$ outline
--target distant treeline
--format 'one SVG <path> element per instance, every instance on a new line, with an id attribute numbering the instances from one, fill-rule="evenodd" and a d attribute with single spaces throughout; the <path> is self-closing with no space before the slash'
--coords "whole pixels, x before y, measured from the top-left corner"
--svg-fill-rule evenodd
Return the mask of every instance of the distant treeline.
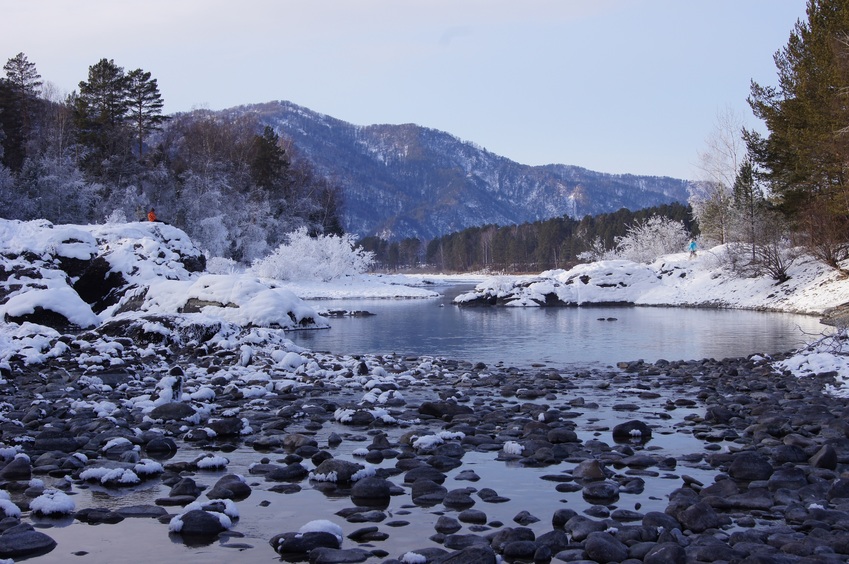
<path id="1" fill-rule="evenodd" d="M 577 263 L 579 254 L 589 250 L 595 241 L 602 243 L 605 248 L 613 249 L 617 237 L 625 236 L 628 228 L 655 215 L 666 217 L 683 223 L 687 230 L 694 234 L 698 231 L 689 206 L 678 203 L 673 203 L 635 211 L 623 208 L 616 212 L 587 217 L 577 220 L 566 216 L 532 223 L 508 226 L 489 225 L 471 228 L 443 236 L 427 242 L 412 238 L 393 243 L 377 237 L 366 237 L 359 242 L 365 249 L 375 253 L 375 268 L 379 270 L 420 269 L 450 272 L 466 272 L 484 270 L 503 272 L 537 272 L 554 268 L 567 268 Z"/>

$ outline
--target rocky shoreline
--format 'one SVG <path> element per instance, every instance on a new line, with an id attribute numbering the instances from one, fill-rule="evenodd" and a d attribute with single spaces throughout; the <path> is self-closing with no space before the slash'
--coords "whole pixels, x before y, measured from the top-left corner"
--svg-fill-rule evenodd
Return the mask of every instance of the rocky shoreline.
<path id="1" fill-rule="evenodd" d="M 521 369 L 432 358 L 382 356 L 342 357 L 299 350 L 274 332 L 247 330 L 222 342 L 181 327 L 182 340 L 142 319 L 110 336 L 107 329 L 54 337 L 49 346 L 62 352 L 38 364 L 12 357 L 0 380 L 0 558 L 64 559 L 70 554 L 57 545 L 51 519 L 69 527 L 120 527 L 123 521 L 156 521 L 159 532 L 145 542 L 217 547 L 211 562 L 237 550 L 240 561 L 403 562 L 587 561 L 592 562 L 846 562 L 849 557 L 849 433 L 845 401 L 822 393 L 835 374 L 800 378 L 776 372 L 769 358 L 644 363 L 640 361 L 574 371 L 538 366 Z M 318 492 L 333 503 L 306 508 L 287 518 L 249 526 L 247 514 L 291 504 Z M 511 470 L 507 480 L 489 483 L 473 460 Z M 530 491 L 520 512 L 503 514 L 522 500 L 510 499 L 511 479 Z M 81 562 L 98 560 L 93 547 L 75 553 Z M 685 439 L 684 450 L 671 446 Z"/>

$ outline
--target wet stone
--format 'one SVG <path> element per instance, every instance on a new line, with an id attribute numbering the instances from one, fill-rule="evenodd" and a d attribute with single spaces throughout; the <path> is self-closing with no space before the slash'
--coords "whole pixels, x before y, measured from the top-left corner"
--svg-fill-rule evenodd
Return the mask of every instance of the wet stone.
<path id="1" fill-rule="evenodd" d="M 472 509 L 466 509 L 458 514 L 457 518 L 460 522 L 474 524 L 485 524 L 487 521 L 487 515 L 483 511 Z"/>

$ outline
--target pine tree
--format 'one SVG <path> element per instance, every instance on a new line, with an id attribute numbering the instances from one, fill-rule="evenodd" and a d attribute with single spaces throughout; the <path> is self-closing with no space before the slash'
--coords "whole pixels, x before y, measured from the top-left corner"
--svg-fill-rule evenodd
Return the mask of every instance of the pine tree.
<path id="1" fill-rule="evenodd" d="M 138 156 L 140 160 L 143 153 L 143 142 L 146 135 L 161 128 L 162 123 L 168 118 L 162 115 L 164 102 L 159 91 L 156 79 L 151 79 L 151 73 L 136 69 L 129 72 L 126 77 L 127 85 L 126 96 L 130 122 L 138 143 Z"/>
<path id="2" fill-rule="evenodd" d="M 849 41 L 849 3 L 844 0 L 808 0 L 806 22 L 798 21 L 786 46 L 774 56 L 778 74 L 778 87 L 762 86 L 753 82 L 749 102 L 756 116 L 764 121 L 769 133 L 767 137 L 751 134 L 748 140 L 749 151 L 781 209 L 811 241 L 825 231 L 842 235 L 828 242 L 824 253 L 811 246 L 816 255 L 833 266 L 849 255 L 845 228 L 849 219 L 849 180 L 844 169 L 849 159 L 849 107 L 846 103 L 846 93 L 849 89 Z"/>
<path id="3" fill-rule="evenodd" d="M 281 184 L 283 175 L 288 165 L 288 161 L 285 152 L 281 146 L 279 137 L 271 127 L 266 125 L 261 135 L 256 135 L 254 139 L 252 155 L 250 162 L 251 175 L 253 182 L 258 186 L 270 191 Z"/>
<path id="4" fill-rule="evenodd" d="M 123 69 L 110 60 L 104 59 L 89 67 L 88 80 L 79 82 L 80 91 L 75 100 L 75 118 L 80 142 L 90 150 L 83 162 L 86 169 L 98 176 L 104 173 L 103 163 L 115 157 L 123 158 L 129 149 L 130 136 L 125 119 L 129 107 L 127 95 L 128 81 Z"/>
<path id="5" fill-rule="evenodd" d="M 20 53 L 7 61 L 3 68 L 6 76 L 0 85 L 0 127 L 2 134 L 3 162 L 12 170 L 19 171 L 26 156 L 26 141 L 31 131 L 39 95 L 43 83 L 34 63 L 30 62 L 24 53 Z"/>
<path id="6" fill-rule="evenodd" d="M 746 159 L 741 166 L 733 187 L 734 208 L 737 213 L 741 226 L 743 240 L 750 245 L 751 259 L 754 263 L 756 257 L 756 249 L 758 242 L 757 228 L 763 204 L 763 198 L 755 181 L 754 168 L 752 162 Z"/>

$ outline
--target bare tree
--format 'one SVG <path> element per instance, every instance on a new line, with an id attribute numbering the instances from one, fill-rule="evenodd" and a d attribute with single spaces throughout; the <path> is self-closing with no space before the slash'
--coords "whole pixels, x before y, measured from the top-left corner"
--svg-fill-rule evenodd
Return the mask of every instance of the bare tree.
<path id="1" fill-rule="evenodd" d="M 731 207 L 733 203 L 733 188 L 739 169 L 746 156 L 746 145 L 742 136 L 743 128 L 743 121 L 729 106 L 717 113 L 714 129 L 705 141 L 705 149 L 698 154 L 702 179 L 696 185 L 691 195 L 690 202 L 700 226 L 703 236 L 722 244 L 727 242 L 731 223 Z"/>

